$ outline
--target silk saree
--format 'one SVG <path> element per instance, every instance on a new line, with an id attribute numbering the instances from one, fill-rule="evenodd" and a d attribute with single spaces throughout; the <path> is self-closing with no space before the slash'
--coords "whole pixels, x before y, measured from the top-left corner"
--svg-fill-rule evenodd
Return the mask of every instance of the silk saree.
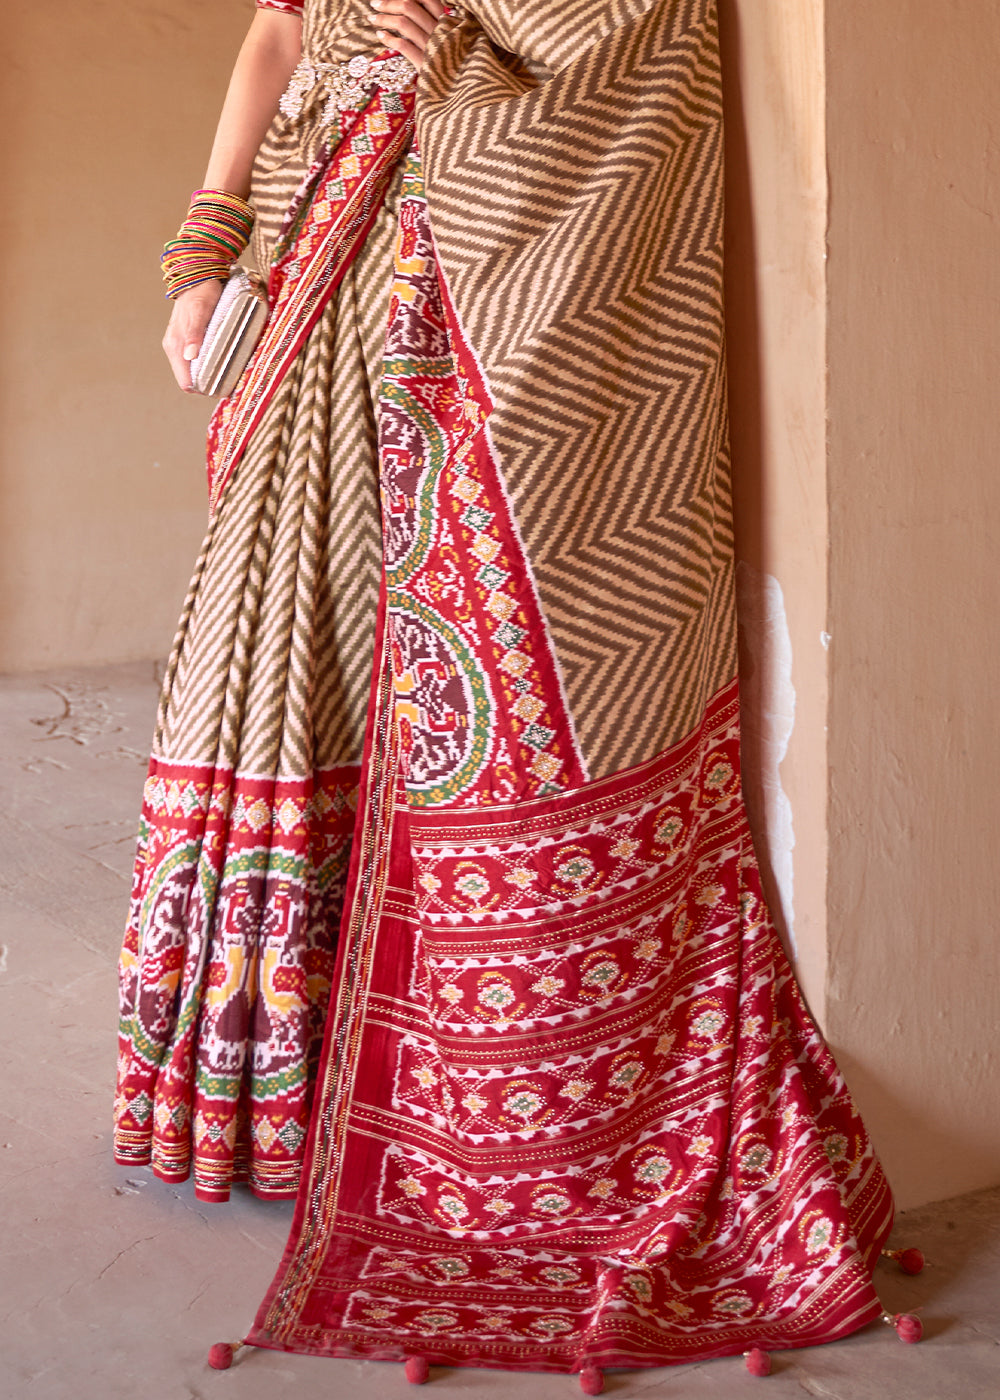
<path id="1" fill-rule="evenodd" d="M 262 1194 L 299 1193 L 289 1244 L 248 1341 L 315 1354 L 557 1371 L 656 1365 L 833 1340 L 880 1316 L 871 1270 L 891 1224 L 891 1196 L 862 1121 L 805 1007 L 765 906 L 741 791 L 722 295 L 722 104 L 713 0 L 472 0 L 438 28 L 418 84 L 377 44 L 363 4 L 306 2 L 303 57 L 257 166 L 258 250 L 272 270 L 269 334 L 210 433 L 212 523 L 165 685 L 124 963 L 118 1151 L 153 1152 L 161 1174 L 193 1168 L 199 1193 L 221 1199 L 241 1176 Z"/>

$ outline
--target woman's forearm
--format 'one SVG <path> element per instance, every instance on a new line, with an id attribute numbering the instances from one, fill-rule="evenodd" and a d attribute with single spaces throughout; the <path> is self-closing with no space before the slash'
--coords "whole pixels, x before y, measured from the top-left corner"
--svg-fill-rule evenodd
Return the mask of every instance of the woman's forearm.
<path id="1" fill-rule="evenodd" d="M 278 102 L 301 55 L 301 20 L 296 16 L 272 10 L 258 10 L 253 20 L 236 62 L 221 114 L 204 182 L 205 188 L 226 190 L 245 199 L 249 193 L 251 169 L 258 150 L 278 107 Z"/>

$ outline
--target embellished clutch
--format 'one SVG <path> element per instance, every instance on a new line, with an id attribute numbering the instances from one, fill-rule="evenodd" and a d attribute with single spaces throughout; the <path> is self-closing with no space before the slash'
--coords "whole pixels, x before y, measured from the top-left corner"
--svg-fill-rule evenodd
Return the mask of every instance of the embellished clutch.
<path id="1" fill-rule="evenodd" d="M 191 366 L 192 386 L 195 392 L 208 396 L 226 396 L 232 391 L 246 366 L 263 330 L 268 310 L 265 287 L 261 278 L 238 263 L 232 269 L 207 327 L 200 351 Z"/>

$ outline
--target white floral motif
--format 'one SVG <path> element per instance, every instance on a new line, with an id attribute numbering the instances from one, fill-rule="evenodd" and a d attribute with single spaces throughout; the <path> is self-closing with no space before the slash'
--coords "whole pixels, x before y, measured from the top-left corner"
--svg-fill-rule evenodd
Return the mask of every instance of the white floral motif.
<path id="1" fill-rule="evenodd" d="M 707 1010 L 696 1017 L 692 1024 L 692 1030 L 696 1035 L 714 1039 L 725 1023 L 725 1018 L 720 1012 L 713 1010 Z"/>
<path id="2" fill-rule="evenodd" d="M 435 1260 L 433 1265 L 448 1278 L 465 1277 L 469 1272 L 469 1264 L 464 1260 L 452 1256 Z"/>
<path id="3" fill-rule="evenodd" d="M 566 1212 L 571 1208 L 572 1203 L 568 1193 L 559 1187 L 537 1189 L 533 1194 L 533 1210 L 548 1216 L 557 1216 Z"/>
<path id="4" fill-rule="evenodd" d="M 464 874 L 455 881 L 455 886 L 458 891 L 473 901 L 477 901 L 489 894 L 490 890 L 489 882 L 483 873 L 476 869 Z"/>
<path id="5" fill-rule="evenodd" d="M 667 1157 L 658 1154 L 649 1157 L 636 1167 L 636 1175 L 642 1182 L 658 1183 L 664 1180 L 670 1173 L 671 1165 Z"/>
<path id="6" fill-rule="evenodd" d="M 758 1143 L 748 1148 L 741 1159 L 741 1166 L 744 1172 L 758 1174 L 764 1173 L 770 1168 L 772 1153 L 764 1144 Z"/>
<path id="7" fill-rule="evenodd" d="M 544 1101 L 541 1095 L 528 1089 L 519 1089 L 507 1097 L 505 1104 L 507 1110 L 527 1122 L 544 1107 Z"/>
<path id="8" fill-rule="evenodd" d="M 847 1138 L 842 1134 L 834 1134 L 827 1137 L 824 1142 L 824 1150 L 828 1159 L 831 1163 L 843 1161 L 847 1158 L 849 1147 Z"/>
<path id="9" fill-rule="evenodd" d="M 629 1087 L 643 1075 L 643 1065 L 637 1060 L 631 1060 L 621 1065 L 610 1077 L 610 1084 L 619 1087 Z"/>
<path id="10" fill-rule="evenodd" d="M 749 1312 L 753 1306 L 752 1298 L 745 1293 L 737 1291 L 716 1295 L 715 1305 L 716 1311 L 734 1316 L 738 1316 Z"/>
<path id="11" fill-rule="evenodd" d="M 453 1314 L 442 1312 L 432 1312 L 428 1311 L 417 1315 L 415 1321 L 433 1333 L 445 1329 L 453 1327 L 458 1323 L 458 1317 Z"/>
<path id="12" fill-rule="evenodd" d="M 466 1203 L 460 1196 L 446 1189 L 439 1196 L 439 1208 L 446 1213 L 457 1223 L 467 1217 L 469 1213 Z"/>
<path id="13" fill-rule="evenodd" d="M 532 1322 L 531 1328 L 553 1338 L 558 1335 L 572 1330 L 572 1324 L 564 1318 L 556 1317 L 544 1317 Z"/>
<path id="14" fill-rule="evenodd" d="M 652 1286 L 648 1277 L 642 1274 L 635 1273 L 627 1276 L 625 1282 L 635 1296 L 641 1301 L 647 1303 L 652 1300 Z"/>
<path id="15" fill-rule="evenodd" d="M 811 1226 L 806 1242 L 807 1251 L 811 1254 L 819 1253 L 825 1250 L 830 1244 L 833 1233 L 833 1224 L 827 1217 L 820 1217 Z"/>

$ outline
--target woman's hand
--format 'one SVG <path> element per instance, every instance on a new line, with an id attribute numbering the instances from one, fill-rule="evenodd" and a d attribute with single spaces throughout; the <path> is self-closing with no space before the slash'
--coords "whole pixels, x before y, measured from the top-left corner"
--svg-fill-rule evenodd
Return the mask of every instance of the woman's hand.
<path id="1" fill-rule="evenodd" d="M 448 6 L 440 0 L 370 0 L 377 34 L 385 44 L 409 60 L 418 69 L 423 66 L 425 52 L 429 38 L 440 19 L 450 12 Z"/>
<path id="2" fill-rule="evenodd" d="M 209 320 L 221 295 L 224 284 L 215 278 L 195 286 L 176 298 L 162 345 L 179 386 L 187 392 L 192 392 L 191 363 L 199 352 Z"/>
<path id="3" fill-rule="evenodd" d="M 209 165 L 200 188 L 227 191 L 245 199 L 250 191 L 252 163 L 278 108 L 279 100 L 300 57 L 302 22 L 299 16 L 268 9 L 257 10 L 235 66 L 217 130 Z M 197 285 L 176 299 L 162 344 L 178 384 L 186 391 L 191 392 L 191 363 L 201 346 L 207 324 L 222 292 L 223 282 L 215 279 Z"/>

